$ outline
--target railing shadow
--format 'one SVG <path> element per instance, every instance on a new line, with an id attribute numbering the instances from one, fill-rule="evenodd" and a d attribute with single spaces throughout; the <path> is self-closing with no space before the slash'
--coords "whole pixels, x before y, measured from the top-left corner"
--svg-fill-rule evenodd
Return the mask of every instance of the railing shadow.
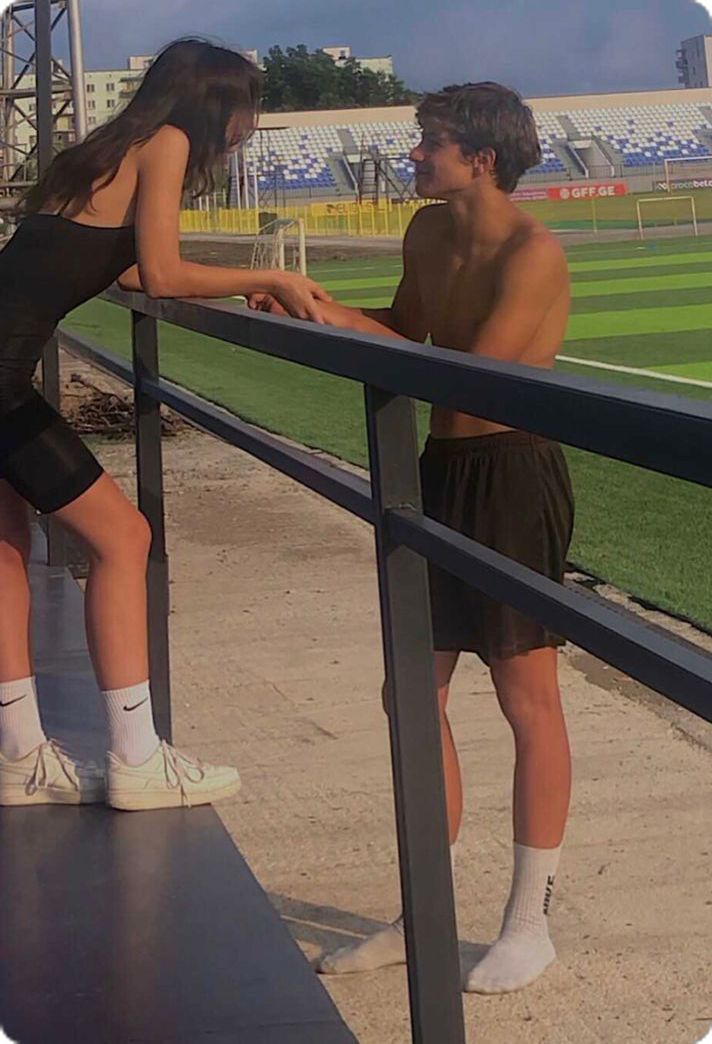
<path id="1" fill-rule="evenodd" d="M 319 947 L 322 953 L 362 940 L 387 927 L 388 923 L 323 904 L 315 904 L 277 893 L 268 893 L 268 897 L 279 913 L 294 939 L 299 942 Z M 490 944 L 459 940 L 460 961 L 463 966 L 473 966 L 487 951 Z M 319 957 L 315 957 L 311 964 L 316 964 Z"/>

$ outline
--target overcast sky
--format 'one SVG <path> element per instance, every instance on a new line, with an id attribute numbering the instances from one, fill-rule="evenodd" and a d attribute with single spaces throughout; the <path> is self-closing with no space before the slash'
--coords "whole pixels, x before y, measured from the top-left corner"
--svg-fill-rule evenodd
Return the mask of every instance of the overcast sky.
<path id="1" fill-rule="evenodd" d="M 350 44 L 357 55 L 393 54 L 397 74 L 415 89 L 471 80 L 494 79 L 513 85 L 529 96 L 676 86 L 675 49 L 684 38 L 711 31 L 710 0 L 596 0 L 389 0 L 266 0 L 250 5 L 228 0 L 82 0 L 86 68 L 123 67 L 127 54 L 150 53 L 177 36 L 192 33 L 213 37 L 231 46 L 266 50 L 273 44 L 307 44 L 311 49 L 332 44 Z"/>

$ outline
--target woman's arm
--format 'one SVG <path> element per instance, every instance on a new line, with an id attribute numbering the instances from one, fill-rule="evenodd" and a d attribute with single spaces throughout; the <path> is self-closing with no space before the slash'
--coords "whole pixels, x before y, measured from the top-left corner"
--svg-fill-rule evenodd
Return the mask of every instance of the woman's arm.
<path id="1" fill-rule="evenodd" d="M 321 321 L 318 302 L 331 300 L 324 290 L 311 280 L 296 273 L 287 273 L 276 270 L 251 270 L 204 265 L 182 260 L 179 250 L 179 214 L 190 145 L 186 134 L 176 127 L 163 126 L 141 149 L 138 158 L 138 184 L 135 225 L 138 265 L 122 275 L 120 284 L 124 289 L 143 290 L 151 297 L 225 297 L 259 292 L 272 294 L 294 317 Z"/>

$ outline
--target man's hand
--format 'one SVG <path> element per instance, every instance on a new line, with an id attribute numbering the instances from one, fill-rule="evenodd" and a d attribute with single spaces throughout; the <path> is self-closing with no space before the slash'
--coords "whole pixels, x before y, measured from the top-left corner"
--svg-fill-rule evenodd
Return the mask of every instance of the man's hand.
<path id="1" fill-rule="evenodd" d="M 262 311 L 277 315 L 286 316 L 289 314 L 275 298 L 273 295 L 266 293 L 253 293 L 247 296 L 248 307 L 253 310 Z"/>

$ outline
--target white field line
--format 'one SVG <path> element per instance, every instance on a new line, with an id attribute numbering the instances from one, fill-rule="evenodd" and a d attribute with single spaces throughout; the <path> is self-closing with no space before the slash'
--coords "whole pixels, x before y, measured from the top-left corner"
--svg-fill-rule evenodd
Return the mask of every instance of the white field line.
<path id="1" fill-rule="evenodd" d="M 644 369 L 611 364 L 561 355 L 556 358 L 561 361 L 594 368 L 639 376 L 651 379 L 712 389 L 712 382 L 652 371 Z"/>

